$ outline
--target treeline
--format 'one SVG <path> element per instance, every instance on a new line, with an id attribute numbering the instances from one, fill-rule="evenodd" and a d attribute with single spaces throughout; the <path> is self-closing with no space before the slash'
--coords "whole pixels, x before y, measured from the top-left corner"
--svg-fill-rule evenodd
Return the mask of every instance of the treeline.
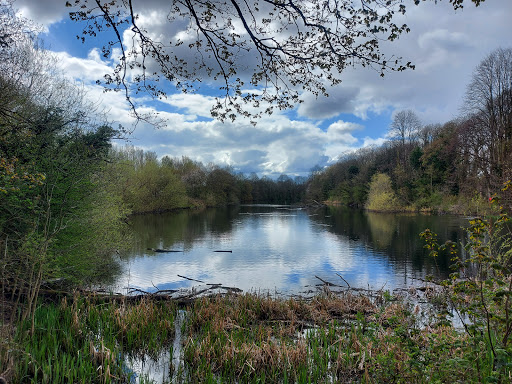
<path id="1" fill-rule="evenodd" d="M 504 182 L 512 178 L 512 49 L 497 49 L 483 60 L 475 70 L 464 99 L 465 114 L 460 118 L 443 124 L 423 126 L 413 111 L 402 111 L 396 114 L 388 133 L 390 140 L 378 148 L 365 148 L 346 156 L 337 163 L 313 175 L 308 185 L 306 199 L 311 200 L 337 202 L 341 204 L 378 210 L 429 209 L 457 212 L 477 212 L 486 201 L 499 191 Z"/>
<path id="2" fill-rule="evenodd" d="M 294 179 L 282 174 L 276 181 L 266 177 L 259 178 L 255 173 L 249 176 L 234 172 L 230 167 L 221 167 L 212 164 L 206 165 L 186 157 L 178 158 L 172 158 L 165 156 L 160 160 L 155 153 L 128 146 L 123 148 L 112 149 L 110 154 L 109 181 L 120 198 L 133 213 L 158 212 L 182 208 L 223 206 L 248 203 L 292 204 L 301 202 L 304 196 L 307 179 L 298 177 Z"/>

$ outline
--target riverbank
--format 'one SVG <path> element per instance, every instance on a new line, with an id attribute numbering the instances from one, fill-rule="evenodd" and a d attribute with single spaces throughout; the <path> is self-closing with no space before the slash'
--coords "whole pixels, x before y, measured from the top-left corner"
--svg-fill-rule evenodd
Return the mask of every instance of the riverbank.
<path id="1" fill-rule="evenodd" d="M 496 208 L 489 204 L 489 200 L 476 197 L 472 199 L 465 199 L 459 196 L 449 196 L 444 198 L 436 204 L 425 205 L 421 202 L 417 202 L 410 205 L 403 206 L 405 205 L 394 206 L 390 208 L 380 208 L 366 209 L 367 211 L 380 213 L 410 213 L 433 214 L 441 215 L 448 214 L 466 216 L 486 216 L 498 213 Z M 347 206 L 342 201 L 333 199 L 323 201 L 323 205 L 336 207 L 341 206 Z"/>
<path id="2" fill-rule="evenodd" d="M 448 324 L 440 306 L 433 312 L 401 296 L 385 292 L 355 292 L 348 290 L 333 293 L 326 284 L 323 294 L 308 298 L 278 298 L 267 295 L 247 294 L 228 294 L 203 297 L 185 304 L 170 300 L 156 300 L 150 294 L 135 301 L 95 296 L 75 295 L 41 303 L 36 310 L 33 333 L 29 321 L 9 329 L 9 338 L 3 337 L 0 349 L 0 372 L 8 382 L 39 382 L 54 383 L 87 382 L 95 383 L 148 382 L 152 372 L 146 372 L 147 377 L 135 376 L 138 372 L 129 362 L 151 360 L 164 364 L 167 372 L 165 382 L 181 382 L 185 383 L 214 382 L 232 383 L 239 382 L 301 383 L 314 382 L 360 383 L 391 382 L 477 382 L 493 373 L 485 349 L 475 350 L 472 338 Z M 180 313 L 184 314 L 183 320 L 178 321 Z M 437 303 L 443 300 L 437 295 Z M 176 348 L 180 353 L 176 359 Z"/>

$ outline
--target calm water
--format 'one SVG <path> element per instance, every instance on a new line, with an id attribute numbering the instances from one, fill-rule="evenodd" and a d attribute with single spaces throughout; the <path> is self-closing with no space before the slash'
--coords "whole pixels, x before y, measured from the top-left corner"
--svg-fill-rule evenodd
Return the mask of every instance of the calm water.
<path id="1" fill-rule="evenodd" d="M 241 206 L 229 208 L 212 209 L 201 212 L 185 211 L 169 214 L 136 216 L 131 220 L 136 242 L 134 249 L 122 258 L 124 272 L 117 281 L 116 289 L 121 292 L 127 286 L 145 290 L 185 288 L 200 284 L 178 277 L 181 275 L 208 283 L 218 283 L 251 291 L 266 291 L 285 293 L 302 293 L 312 289 L 319 281 L 315 276 L 342 285 L 338 273 L 353 287 L 365 287 L 390 289 L 421 284 L 417 279 L 430 274 L 439 275 L 435 262 L 428 256 L 418 235 L 427 227 L 438 233 L 440 241 L 450 240 L 457 241 L 464 237 L 461 228 L 468 221 L 461 217 L 393 214 L 381 214 L 331 207 L 312 210 L 298 210 L 276 206 Z M 441 258 L 438 262 L 441 276 L 449 275 L 448 260 Z M 183 251 L 178 253 L 155 253 L 147 248 L 169 249 Z"/>

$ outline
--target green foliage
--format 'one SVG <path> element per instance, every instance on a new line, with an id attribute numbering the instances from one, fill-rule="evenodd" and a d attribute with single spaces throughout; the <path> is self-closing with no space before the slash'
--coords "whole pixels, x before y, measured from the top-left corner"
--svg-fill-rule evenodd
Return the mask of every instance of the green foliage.
<path id="1" fill-rule="evenodd" d="M 510 111 L 512 107 L 512 92 L 510 82 L 512 75 L 512 48 L 498 48 L 489 55 L 476 67 L 464 99 L 464 108 L 469 114 L 458 119 L 441 124 L 421 126 L 412 111 L 397 111 L 390 128 L 393 139 L 379 147 L 363 149 L 344 157 L 336 164 L 314 173 L 310 178 L 306 199 L 320 201 L 328 199 L 333 202 L 361 206 L 350 192 L 354 186 L 366 186 L 374 173 L 384 173 L 390 175 L 394 190 L 402 204 L 422 210 L 471 214 L 483 214 L 481 202 L 511 176 L 512 158 L 509 153 L 512 146 L 512 136 L 510 132 Z M 345 170 L 355 166 L 359 172 L 354 174 Z M 460 6 L 462 1 L 452 1 Z"/>
<path id="2" fill-rule="evenodd" d="M 135 170 L 129 182 L 128 193 L 126 200 L 127 204 L 136 212 L 157 212 L 172 209 L 186 207 L 187 200 L 185 187 L 175 172 L 170 167 L 161 167 L 157 162 L 151 161 L 145 163 L 143 166 Z"/>
<path id="3" fill-rule="evenodd" d="M 512 372 L 512 346 L 511 342 L 512 328 L 512 232 L 508 215 L 500 203 L 500 199 L 495 195 L 490 199 L 490 203 L 496 205 L 500 211 L 498 216 L 487 218 L 478 217 L 470 220 L 467 230 L 468 237 L 464 247 L 465 255 L 459 256 L 455 244 L 448 242 L 441 246 L 437 242 L 436 235 L 427 230 L 421 234 L 432 257 L 436 258 L 441 250 L 448 251 L 452 257 L 454 272 L 449 279 L 441 283 L 445 288 L 445 294 L 470 338 L 470 351 L 464 358 L 468 364 L 476 362 L 477 373 L 480 381 L 503 382 L 509 379 Z M 502 189 L 502 193 L 506 192 L 512 184 L 509 180 Z"/>
<path id="4" fill-rule="evenodd" d="M 38 50 L 36 42 L 28 38 L 11 47 L 4 47 L 5 58 L 0 67 L 0 134 L 0 251 L 3 256 L 0 260 L 0 286 L 3 298 L 9 298 L 14 309 L 4 314 L 4 305 L 0 309 L 0 317 L 13 319 L 19 310 L 22 314 L 22 321 L 32 316 L 32 329 L 34 325 L 35 305 L 43 283 L 53 278 L 67 278 L 75 282 L 89 281 L 106 265 L 112 266 L 112 254 L 121 241 L 118 231 L 126 212 L 117 198 L 108 194 L 106 185 L 102 184 L 104 167 L 115 131 L 109 126 L 96 124 L 79 90 L 58 76 L 47 75 L 53 70 L 49 54 Z M 11 71 L 18 71 L 19 77 L 10 77 Z"/>
<path id="5" fill-rule="evenodd" d="M 113 161 L 108 170 L 113 187 L 114 194 L 119 194 L 126 205 L 130 208 L 133 213 L 160 212 L 182 208 L 212 206 L 222 206 L 242 203 L 263 203 L 290 204 L 300 202 L 304 193 L 305 185 L 305 179 L 299 179 L 294 180 L 283 174 L 275 181 L 267 177 L 259 178 L 255 175 L 248 178 L 241 174 L 235 174 L 232 169 L 211 165 L 207 167 L 186 157 L 179 159 L 165 156 L 159 161 L 156 154 L 131 147 L 126 147 L 120 150 L 112 150 L 111 155 Z"/>
<path id="6" fill-rule="evenodd" d="M 365 208 L 372 211 L 392 212 L 400 209 L 400 205 L 397 197 L 392 187 L 391 178 L 385 174 L 375 174 L 372 178 L 369 189 L 368 198 Z"/>
<path id="7" fill-rule="evenodd" d="M 126 366 L 125 360 L 128 355 L 142 359 L 147 356 L 157 357 L 164 348 L 169 347 L 174 335 L 174 318 L 177 308 L 173 302 L 157 303 L 144 300 L 132 305 L 116 302 L 94 303 L 75 296 L 70 305 L 64 297 L 59 304 L 42 305 L 36 310 L 34 332 L 30 332 L 31 325 L 29 321 L 20 323 L 15 335 L 16 348 L 10 351 L 17 363 L 10 368 L 13 382 L 62 383 L 107 383 L 130 382 L 134 379 L 133 374 Z M 5 367 L 0 359 L 0 372 L 5 372 Z"/>

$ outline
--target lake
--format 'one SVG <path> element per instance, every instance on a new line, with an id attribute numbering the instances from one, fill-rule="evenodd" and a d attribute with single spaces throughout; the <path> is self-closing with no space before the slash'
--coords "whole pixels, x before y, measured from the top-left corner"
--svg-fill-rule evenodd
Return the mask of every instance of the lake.
<path id="1" fill-rule="evenodd" d="M 255 205 L 237 206 L 200 211 L 186 210 L 173 213 L 135 216 L 131 218 L 131 227 L 135 241 L 134 249 L 121 256 L 122 270 L 114 286 L 118 292 L 126 292 L 126 286 L 147 291 L 186 288 L 201 284 L 178 276 L 179 275 L 207 283 L 218 283 L 246 291 L 297 294 L 310 292 L 321 282 L 317 277 L 341 285 L 346 285 L 339 275 L 352 287 L 379 289 L 392 289 L 421 284 L 426 275 L 448 277 L 450 263 L 447 257 L 440 257 L 437 262 L 428 255 L 418 234 L 428 227 L 438 234 L 440 243 L 446 240 L 459 241 L 464 238 L 463 226 L 467 225 L 467 219 L 452 215 L 389 214 L 368 212 L 337 207 L 324 207 L 316 209 L 296 209 L 285 206 Z M 147 248 L 180 251 L 169 253 L 155 252 Z"/>

